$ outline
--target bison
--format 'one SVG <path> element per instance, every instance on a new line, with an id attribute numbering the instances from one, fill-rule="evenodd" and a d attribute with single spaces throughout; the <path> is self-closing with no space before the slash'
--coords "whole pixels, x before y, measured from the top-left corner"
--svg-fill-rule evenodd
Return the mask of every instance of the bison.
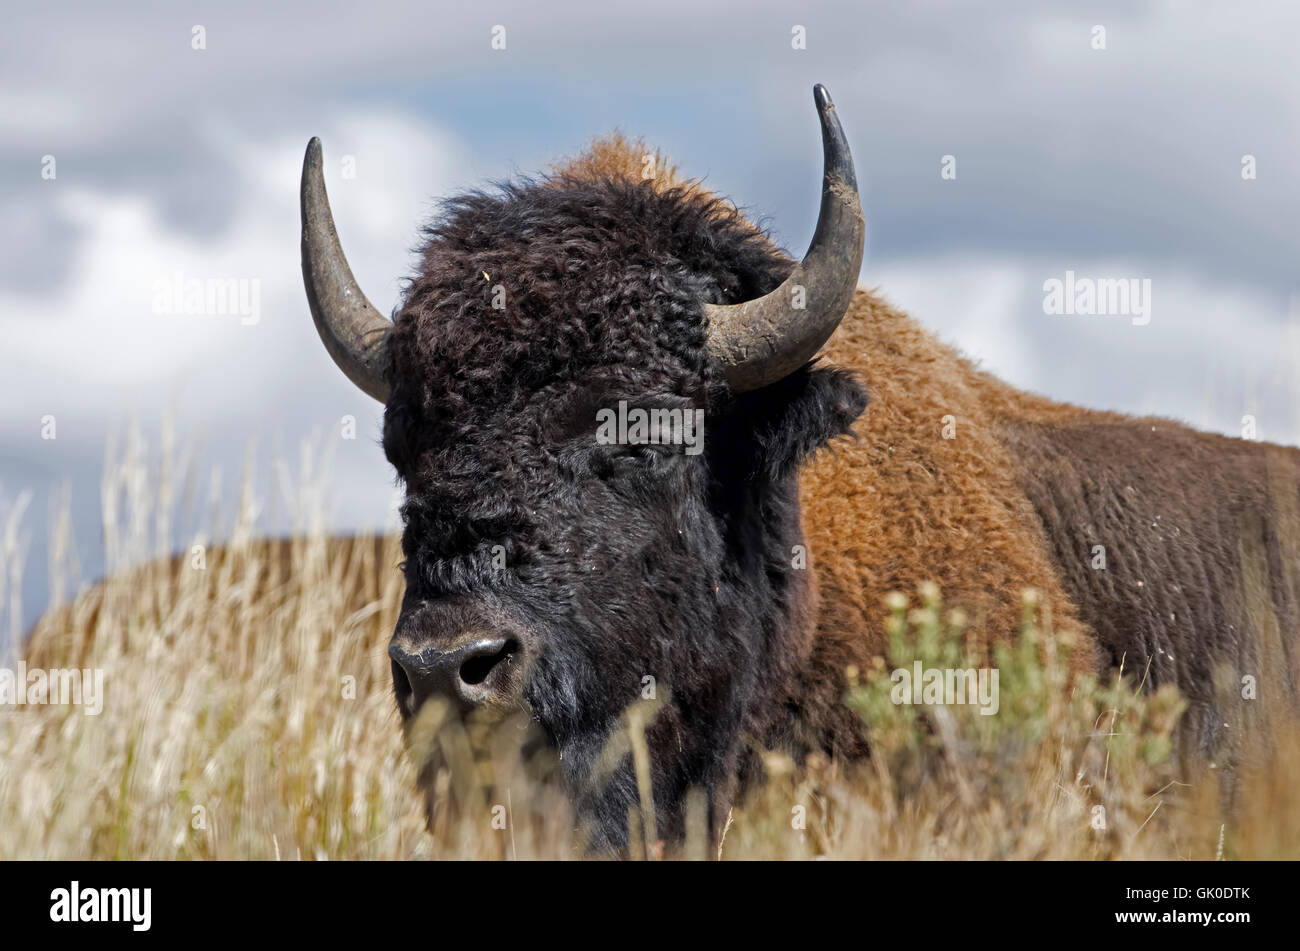
<path id="1" fill-rule="evenodd" d="M 1189 702 L 1185 731 L 1193 748 L 1223 753 L 1241 713 L 1215 690 L 1217 671 L 1272 679 L 1294 697 L 1299 599 L 1296 450 L 1202 433 L 1172 421 L 1085 410 L 1017 390 L 985 372 L 858 283 L 866 230 L 848 143 L 828 93 L 813 88 L 825 159 L 820 213 L 808 253 L 794 261 L 731 204 L 668 171 L 646 177 L 647 162 L 615 140 L 546 175 L 451 199 L 425 233 L 421 264 L 390 323 L 367 301 L 345 262 L 324 189 L 319 139 L 308 144 L 301 186 L 303 276 L 312 317 L 330 356 L 354 384 L 384 404 L 383 449 L 403 484 L 404 604 L 389 648 L 396 701 L 407 722 L 427 699 L 439 696 L 465 714 L 479 708 L 525 709 L 558 753 L 564 780 L 601 846 L 619 847 L 637 791 L 630 761 L 595 783 L 596 763 L 620 716 L 652 676 L 667 699 L 646 731 L 660 834 L 680 835 L 687 790 L 704 789 L 713 834 L 756 767 L 755 749 L 851 759 L 868 755 L 859 719 L 842 703 L 846 669 L 886 653 L 884 596 L 931 580 L 972 619 L 967 634 L 976 646 L 1016 635 L 1025 588 L 1038 590 L 1059 634 L 1075 636 L 1074 669 L 1142 671 L 1148 686 L 1175 683 Z M 695 448 L 671 437 L 702 412 L 703 430 Z"/>

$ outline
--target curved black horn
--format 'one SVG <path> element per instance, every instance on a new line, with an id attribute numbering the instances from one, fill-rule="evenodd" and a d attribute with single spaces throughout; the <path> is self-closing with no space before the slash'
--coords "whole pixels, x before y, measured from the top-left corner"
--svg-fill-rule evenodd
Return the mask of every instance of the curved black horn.
<path id="1" fill-rule="evenodd" d="M 390 394 L 386 373 L 389 361 L 389 341 L 393 326 L 365 297 L 352 274 L 339 242 L 323 180 L 321 142 L 315 137 L 308 143 L 303 166 L 300 194 L 302 230 L 301 248 L 303 278 L 311 313 L 321 339 L 335 363 L 355 385 L 382 403 L 386 403 Z"/>
<path id="2" fill-rule="evenodd" d="M 761 297 L 735 305 L 704 304 L 708 326 L 707 349 L 721 364 L 733 391 L 744 392 L 776 382 L 805 364 L 829 338 L 845 314 L 855 292 L 864 249 L 865 227 L 850 150 L 827 89 L 818 83 L 813 90 L 821 124 L 824 155 L 824 173 L 820 211 L 814 235 L 803 260 L 777 289 Z"/>

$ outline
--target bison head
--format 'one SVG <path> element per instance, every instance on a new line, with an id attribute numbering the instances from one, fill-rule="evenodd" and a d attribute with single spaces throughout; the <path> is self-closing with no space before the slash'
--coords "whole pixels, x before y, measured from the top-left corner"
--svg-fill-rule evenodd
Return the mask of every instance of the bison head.
<path id="1" fill-rule="evenodd" d="M 595 172 L 565 172 L 451 200 L 426 234 L 422 263 L 391 324 L 369 304 L 351 275 L 336 235 L 322 182 L 320 141 L 309 144 L 302 182 L 303 271 L 313 319 L 330 355 L 354 383 L 385 404 L 384 449 L 404 484 L 405 601 L 390 647 L 396 701 L 407 720 L 428 698 L 441 697 L 463 712 L 483 707 L 524 708 L 558 751 L 564 778 L 602 846 L 619 846 L 638 795 L 630 760 L 600 771 L 596 764 L 626 709 L 652 689 L 662 701 L 646 729 L 655 810 L 663 836 L 680 835 L 687 789 L 706 791 L 714 833 L 753 750 L 768 742 L 797 696 L 798 667 L 810 648 L 815 591 L 796 547 L 802 542 L 796 476 L 805 457 L 850 427 L 867 403 L 863 389 L 851 376 L 810 362 L 842 318 L 856 288 L 865 232 L 849 150 L 830 98 L 820 85 L 814 91 L 823 137 L 824 178 L 817 230 L 803 262 L 793 262 L 729 205 L 698 188 Z"/>

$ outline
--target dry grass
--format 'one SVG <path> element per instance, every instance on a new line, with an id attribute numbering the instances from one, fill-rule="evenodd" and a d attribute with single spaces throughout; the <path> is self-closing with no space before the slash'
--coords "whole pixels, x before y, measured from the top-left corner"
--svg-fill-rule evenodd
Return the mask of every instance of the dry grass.
<path id="1" fill-rule="evenodd" d="M 441 727 L 435 711 L 421 718 L 415 742 L 458 768 L 437 775 L 433 834 L 428 833 L 393 703 L 385 649 L 402 593 L 393 539 L 328 539 L 321 529 L 323 479 L 299 480 L 294 541 L 259 542 L 257 507 L 247 493 L 230 525 L 212 516 L 209 536 L 227 538 L 224 547 L 162 559 L 176 505 L 173 472 L 146 468 L 138 445 L 109 465 L 104 494 L 109 579 L 42 618 L 24 652 L 29 667 L 102 668 L 107 696 L 98 717 L 71 706 L 0 707 L 0 858 L 264 859 L 563 858 L 582 854 L 582 838 L 558 793 L 519 765 L 511 731 Z M 851 770 L 815 759 L 801 771 L 779 754 L 766 757 L 770 781 L 736 809 L 721 852 L 725 858 L 1300 858 L 1300 733 L 1290 726 L 1259 766 L 1242 771 L 1233 810 L 1220 808 L 1218 776 L 1199 769 L 1185 782 L 1171 763 L 1170 746 L 1182 702 L 1174 692 L 1136 693 L 1131 679 L 1067 686 L 1064 651 L 1028 599 L 1021 647 L 998 656 L 1002 709 L 988 718 L 969 707 L 915 708 L 890 701 L 888 669 L 920 660 L 928 666 L 961 666 L 959 620 L 945 614 L 931 589 L 910 612 L 902 600 L 891 606 L 892 656 L 872 670 L 854 672 L 850 700 L 861 713 L 876 754 L 870 764 Z M 13 531 L 0 535 L 0 575 L 14 591 L 21 554 Z M 64 563 L 75 554 L 62 524 L 54 561 Z M 644 774 L 644 751 L 633 728 L 625 745 Z M 681 855 L 703 856 L 702 837 L 693 835 Z M 654 713 L 648 708 L 628 712 L 633 726 Z M 661 854 L 653 841 L 633 853 Z"/>

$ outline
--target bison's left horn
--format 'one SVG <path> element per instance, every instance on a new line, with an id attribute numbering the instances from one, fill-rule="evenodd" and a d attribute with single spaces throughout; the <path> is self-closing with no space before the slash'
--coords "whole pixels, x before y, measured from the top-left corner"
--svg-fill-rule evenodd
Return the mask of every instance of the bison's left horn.
<path id="1" fill-rule="evenodd" d="M 761 297 L 735 305 L 703 305 L 708 323 L 708 349 L 721 365 L 734 392 L 750 391 L 782 379 L 806 363 L 829 338 L 845 314 L 855 291 L 864 248 L 865 227 L 850 150 L 827 89 L 818 83 L 813 90 L 821 124 L 824 155 L 824 173 L 819 216 L 812 241 L 801 263 L 777 289 Z"/>
<path id="2" fill-rule="evenodd" d="M 339 242 L 323 180 L 321 142 L 313 137 L 308 145 L 303 166 L 300 194 L 302 229 L 301 249 L 303 277 L 310 309 L 318 332 L 332 359 L 355 385 L 382 403 L 386 403 L 390 394 L 387 372 L 389 361 L 389 344 L 393 326 L 365 297 L 352 274 Z"/>

